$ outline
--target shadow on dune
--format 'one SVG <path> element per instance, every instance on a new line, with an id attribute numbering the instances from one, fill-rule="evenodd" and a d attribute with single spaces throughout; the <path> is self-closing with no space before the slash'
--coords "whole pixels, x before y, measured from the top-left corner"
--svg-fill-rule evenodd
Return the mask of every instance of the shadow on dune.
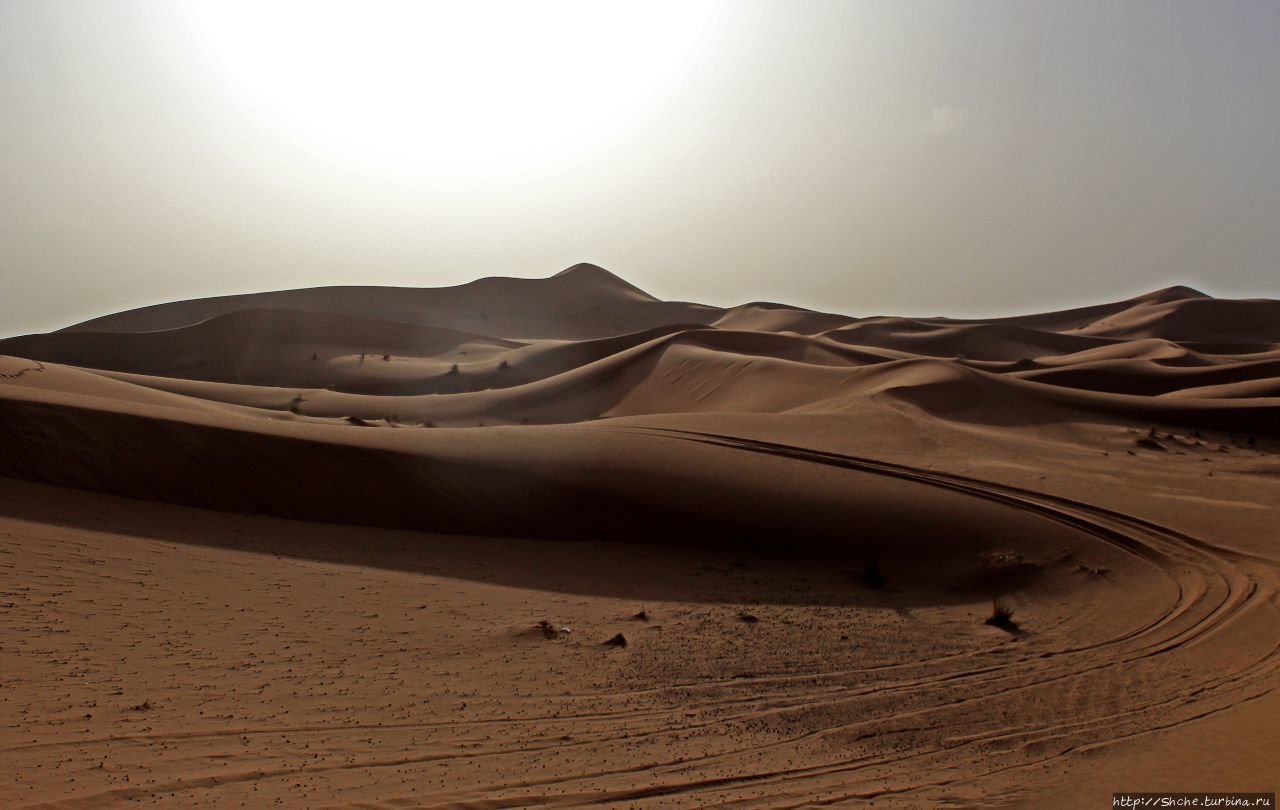
<path id="1" fill-rule="evenodd" d="M 233 513 L 310 521 L 284 524 L 248 539 L 182 524 L 206 518 L 189 512 L 173 520 L 168 539 L 317 559 L 628 598 L 844 603 L 866 598 L 858 573 L 872 556 L 883 561 L 890 582 L 904 600 L 933 603 L 961 600 L 1030 583 L 1035 569 L 991 569 L 991 552 L 1014 552 L 1026 559 L 1049 559 L 1085 539 L 1070 530 L 1029 514 L 929 486 L 803 461 L 642 434 L 584 429 L 419 432 L 423 446 L 389 449 L 42 403 L 0 401 L 0 474 L 58 486 Z M 407 446 L 409 431 L 337 430 L 329 434 L 360 439 L 373 433 Z M 821 596 L 780 573 L 790 569 L 831 582 Z M 43 516 L 101 529 L 76 509 Z M 401 551 L 364 547 L 374 537 L 395 537 Z M 726 568 L 733 576 L 699 578 L 698 566 Z M 432 533 L 385 535 L 341 525 Z M 232 519 L 204 513 L 211 523 Z"/>
<path id="2" fill-rule="evenodd" d="M 38 524 L 230 551 L 463 580 L 500 586 L 611 598 L 653 608 L 663 601 L 715 604 L 804 605 L 902 610 L 925 605 L 971 603 L 1034 586 L 1044 572 L 1025 564 L 979 574 L 965 588 L 912 587 L 909 559 L 874 559 L 884 573 L 870 581 L 865 573 L 871 558 L 851 553 L 821 552 L 799 555 L 782 551 L 595 541 L 565 541 L 435 534 L 305 522 L 204 510 L 75 491 L 0 476 L 0 516 Z"/>

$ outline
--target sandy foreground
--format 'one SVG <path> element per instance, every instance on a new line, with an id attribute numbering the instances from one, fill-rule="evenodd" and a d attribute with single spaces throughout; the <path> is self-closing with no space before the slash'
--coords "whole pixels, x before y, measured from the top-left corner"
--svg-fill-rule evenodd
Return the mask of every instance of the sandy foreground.
<path id="1" fill-rule="evenodd" d="M 761 303 L 729 311 L 656 300 L 598 268 L 583 266 L 547 280 L 490 279 L 446 291 L 300 291 L 165 305 L 0 345 L 0 807 L 218 806 L 375 807 L 661 806 L 1108 807 L 1112 791 L 1280 789 L 1280 607 L 1276 595 L 1280 557 L 1280 324 L 1273 301 L 1217 301 L 1181 287 L 1116 304 L 989 323 L 838 316 Z M 1009 627 L 987 625 L 994 598 L 1015 611 Z"/>

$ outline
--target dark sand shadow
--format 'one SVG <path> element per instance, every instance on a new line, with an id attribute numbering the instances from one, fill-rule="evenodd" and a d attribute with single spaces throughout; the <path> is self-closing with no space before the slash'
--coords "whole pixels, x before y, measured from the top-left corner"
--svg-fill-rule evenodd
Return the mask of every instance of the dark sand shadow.
<path id="1" fill-rule="evenodd" d="M 887 585 L 871 587 L 861 577 L 866 561 L 861 555 L 677 545 L 596 540 L 561 540 L 434 534 L 417 531 L 316 523 L 135 500 L 0 477 L 0 516 L 47 525 L 152 540 L 359 567 L 367 567 L 529 589 L 607 597 L 646 603 L 668 600 L 685 602 L 879 607 L 899 611 L 915 606 L 979 601 L 991 598 L 991 581 L 950 588 L 910 587 L 911 561 L 879 555 Z M 1036 577 L 1022 570 L 1017 580 L 998 583 L 1002 591 L 1032 585 Z"/>

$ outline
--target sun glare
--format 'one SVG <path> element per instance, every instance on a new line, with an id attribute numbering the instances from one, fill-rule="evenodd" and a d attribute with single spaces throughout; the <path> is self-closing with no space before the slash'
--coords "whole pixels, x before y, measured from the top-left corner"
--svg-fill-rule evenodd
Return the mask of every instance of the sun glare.
<path id="1" fill-rule="evenodd" d="M 517 2 L 510 0 L 450 4 L 388 0 L 375 2 L 190 2 L 184 7 L 205 45 L 249 103 L 287 136 L 322 154 L 397 173 L 460 177 L 506 175 L 550 166 L 601 144 L 644 115 L 675 82 L 709 35 L 711 7 L 703 3 Z"/>

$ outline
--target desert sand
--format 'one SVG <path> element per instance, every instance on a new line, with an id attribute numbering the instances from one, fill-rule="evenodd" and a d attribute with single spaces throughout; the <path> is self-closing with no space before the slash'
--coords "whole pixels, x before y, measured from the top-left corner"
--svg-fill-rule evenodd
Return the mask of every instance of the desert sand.
<path id="1" fill-rule="evenodd" d="M 547 279 L 488 278 L 454 288 L 320 288 L 184 301 L 108 315 L 55 332 L 0 340 L 0 807 L 408 807 L 629 806 L 1109 807 L 1112 791 L 1280 790 L 1280 300 L 1218 300 L 1185 286 L 1074 310 L 983 320 L 836 315 L 763 302 L 725 309 L 657 299 L 596 265 L 580 264 Z M 994 603 L 1013 611 L 1008 621 L 989 623 Z"/>

